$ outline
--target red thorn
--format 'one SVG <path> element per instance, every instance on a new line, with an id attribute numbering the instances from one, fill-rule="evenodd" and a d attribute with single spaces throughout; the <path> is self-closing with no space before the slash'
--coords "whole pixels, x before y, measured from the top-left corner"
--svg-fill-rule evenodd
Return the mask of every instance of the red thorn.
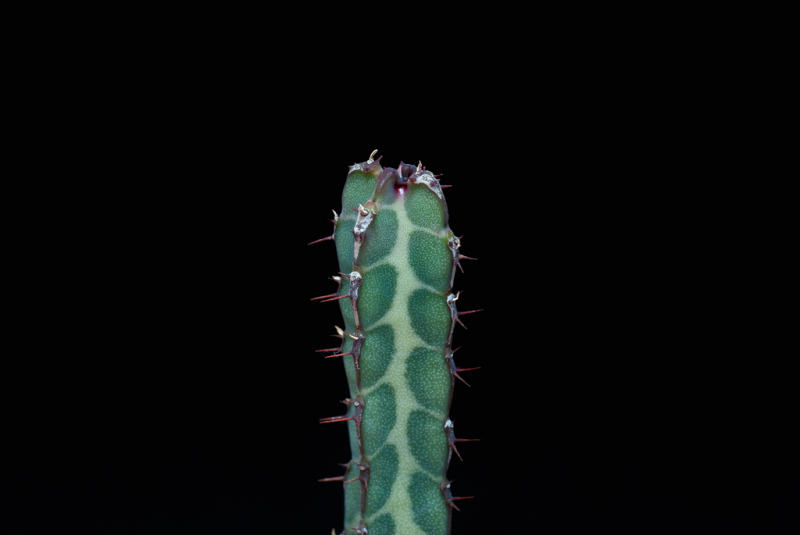
<path id="1" fill-rule="evenodd" d="M 311 242 L 306 245 L 309 245 L 329 240 L 333 240 L 335 238 L 332 236 L 328 236 Z"/>
<path id="2" fill-rule="evenodd" d="M 443 176 L 443 173 L 439 173 L 441 174 L 434 175 L 434 178 L 438 178 L 437 179 L 442 176 Z"/>
<path id="3" fill-rule="evenodd" d="M 333 423 L 347 421 L 354 419 L 351 417 L 339 416 L 336 416 L 332 417 L 324 418 L 320 419 L 320 423 Z"/>
<path id="4" fill-rule="evenodd" d="M 440 187 L 444 189 L 444 188 L 448 188 L 453 186 L 451 185 L 444 185 L 440 184 Z"/>
<path id="5" fill-rule="evenodd" d="M 327 348 L 329 349 L 325 349 L 315 350 L 315 352 L 333 352 L 338 351 L 342 348 Z"/>
<path id="6" fill-rule="evenodd" d="M 356 208 L 352 208 L 351 206 L 351 210 L 356 211 L 354 212 L 358 212 L 360 211 Z"/>
<path id="7" fill-rule="evenodd" d="M 463 442 L 480 441 L 480 439 L 462 439 L 456 438 L 454 432 L 453 427 L 454 423 L 449 419 L 444 426 L 445 432 L 447 436 L 449 447 L 456 453 L 459 458 L 463 461 L 463 459 L 460 454 L 455 445 L 456 442 Z"/>
<path id="8" fill-rule="evenodd" d="M 485 309 L 476 309 L 478 310 L 474 310 L 459 312 L 457 313 L 456 320 L 460 325 L 466 329 L 466 327 L 463 323 L 459 318 L 462 315 L 470 314 L 482 311 Z"/>
<path id="9" fill-rule="evenodd" d="M 480 367 L 475 367 L 473 368 L 455 368 L 455 372 L 452 374 L 456 377 L 463 382 L 466 386 L 471 387 L 471 385 L 464 380 L 459 374 L 458 372 L 468 371 L 480 369 Z"/>
<path id="10" fill-rule="evenodd" d="M 333 477 L 321 479 L 316 480 L 319 482 L 341 481 L 343 481 L 344 480 L 344 476 L 339 476 L 337 477 Z"/>
<path id="11" fill-rule="evenodd" d="M 335 337 L 341 339 L 343 339 L 343 335 L 333 334 L 328 336 Z"/>
<path id="12" fill-rule="evenodd" d="M 466 386 L 471 387 L 471 385 L 464 380 L 458 373 L 453 373 L 453 375 L 463 382 Z"/>
<path id="13" fill-rule="evenodd" d="M 344 294 L 344 295 L 333 298 L 327 299 L 319 302 L 321 302 L 321 303 L 333 301 L 342 299 L 346 298 L 350 298 L 351 297 L 347 294 Z M 331 294 L 334 295 L 336 294 Z"/>
<path id="14" fill-rule="evenodd" d="M 464 383 L 466 386 L 471 387 L 471 385 L 464 380 L 458 373 L 460 371 L 467 371 L 471 369 L 462 369 L 456 368 L 452 360 L 450 360 L 449 364 L 450 370 L 451 375 L 454 376 Z M 446 360 L 452 358 L 452 354 L 458 351 L 461 347 L 457 348 L 453 349 L 452 348 L 450 356 L 446 358 Z"/>
<path id="15" fill-rule="evenodd" d="M 458 256 L 459 259 L 466 259 L 473 260 L 477 261 L 479 259 L 472 257 L 470 257 L 460 254 Z"/>
<path id="16" fill-rule="evenodd" d="M 455 445 L 456 439 L 453 428 L 454 423 L 449 419 L 445 424 L 444 429 L 447 436 L 448 444 L 450 448 L 454 451 L 462 462 L 464 461 L 460 454 Z M 450 480 L 447 485 L 448 485 L 454 481 Z"/>
<path id="17" fill-rule="evenodd" d="M 309 299 L 311 300 L 317 300 L 329 298 L 337 295 L 336 293 L 332 293 L 327 295 L 319 296 Z"/>
<path id="18" fill-rule="evenodd" d="M 467 499 L 474 499 L 474 496 L 457 497 L 453 497 L 451 496 L 449 500 L 450 501 L 445 502 L 447 503 L 452 507 L 458 511 L 460 512 L 460 510 L 453 502 L 455 501 Z"/>
<path id="19" fill-rule="evenodd" d="M 325 357 L 326 359 L 329 358 L 340 357 L 353 354 L 351 353 L 353 352 L 349 352 L 347 353 L 331 355 Z"/>

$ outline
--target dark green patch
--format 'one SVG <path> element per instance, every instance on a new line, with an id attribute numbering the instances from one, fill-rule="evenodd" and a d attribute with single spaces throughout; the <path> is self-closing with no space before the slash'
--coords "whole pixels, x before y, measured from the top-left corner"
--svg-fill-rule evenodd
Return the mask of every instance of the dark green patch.
<path id="1" fill-rule="evenodd" d="M 419 404 L 437 413 L 446 414 L 449 402 L 451 381 L 450 374 L 442 350 L 432 350 L 420 347 L 413 350 L 406 362 L 405 378 L 408 385 Z"/>
<path id="2" fill-rule="evenodd" d="M 398 221 L 396 213 L 392 210 L 388 209 L 379 210 L 367 229 L 365 238 L 359 254 L 359 265 L 367 267 L 377 264 L 390 253 L 396 242 L 398 231 Z"/>
<path id="3" fill-rule="evenodd" d="M 353 314 L 351 300 L 348 298 L 337 300 L 344 320 L 344 328 L 346 332 L 355 333 L 355 322 Z M 347 295 L 349 291 L 349 278 L 345 276 L 341 276 L 341 286 L 338 295 Z"/>
<path id="4" fill-rule="evenodd" d="M 415 185 L 411 184 L 405 197 L 405 210 L 411 222 L 422 227 L 437 231 L 445 227 L 444 213 L 441 203 L 435 194 L 425 185 Z"/>
<path id="5" fill-rule="evenodd" d="M 409 416 L 407 427 L 407 437 L 410 449 L 413 456 L 422 468 L 434 475 L 440 476 L 444 473 L 448 449 L 448 443 L 444 428 L 444 419 L 437 418 L 422 410 L 413 410 Z"/>
<path id="6" fill-rule="evenodd" d="M 429 345 L 443 347 L 449 334 L 451 321 L 449 308 L 446 302 L 446 298 L 424 289 L 414 291 L 409 298 L 408 311 L 413 330 Z"/>
<path id="7" fill-rule="evenodd" d="M 394 329 L 389 325 L 382 325 L 366 333 L 360 360 L 362 387 L 368 388 L 374 385 L 383 377 L 392 361 L 395 349 L 394 340 Z"/>
<path id="8" fill-rule="evenodd" d="M 371 473 L 369 481 L 369 486 L 367 494 L 366 516 L 369 517 L 377 513 L 384 505 L 391 495 L 392 487 L 397 477 L 399 464 L 399 457 L 395 446 L 386 444 L 372 460 L 371 465 Z"/>
<path id="9" fill-rule="evenodd" d="M 348 526 L 350 525 L 357 526 L 360 519 L 361 489 L 361 485 L 357 482 L 344 484 L 345 494 L 345 525 Z M 358 476 L 359 468 L 352 464 L 347 472 L 346 480 L 352 479 Z"/>
<path id="10" fill-rule="evenodd" d="M 327 360 L 327 363 L 334 359 L 340 360 L 344 362 L 344 367 L 350 392 L 350 397 L 353 398 L 357 395 L 356 384 L 355 369 L 353 357 L 350 355 L 345 355 L 341 357 L 333 357 Z M 345 335 L 344 339 L 344 343 L 341 350 L 337 353 L 332 352 L 327 354 L 328 355 L 347 353 L 352 349 L 353 340 Z"/>
<path id="11" fill-rule="evenodd" d="M 339 262 L 339 268 L 341 272 L 349 274 L 353 268 L 353 252 L 354 240 L 353 231 L 355 224 L 355 213 L 347 219 L 339 219 L 335 233 L 335 240 L 337 255 Z"/>
<path id="12" fill-rule="evenodd" d="M 388 512 L 380 516 L 373 521 L 369 523 L 368 529 L 370 534 L 381 535 L 395 535 L 395 523 L 392 517 Z"/>
<path id="13" fill-rule="evenodd" d="M 396 402 L 394 389 L 388 384 L 383 384 L 365 397 L 365 404 L 362 424 L 364 451 L 366 457 L 370 459 L 385 442 L 396 421 Z"/>
<path id="14" fill-rule="evenodd" d="M 424 283 L 443 293 L 448 291 L 453 263 L 453 255 L 447 245 L 447 237 L 440 238 L 422 231 L 415 231 L 410 234 L 409 253 L 409 260 L 413 270 L 418 279 Z"/>
<path id="15" fill-rule="evenodd" d="M 348 435 L 350 446 L 351 451 L 353 456 L 357 458 L 360 457 L 360 448 L 358 442 L 357 428 L 354 422 L 352 420 L 347 422 L 348 430 Z"/>
<path id="16" fill-rule="evenodd" d="M 343 192 L 342 199 L 342 214 L 348 213 L 354 213 L 351 209 L 357 209 L 360 204 L 365 204 L 371 197 L 375 189 L 377 182 L 377 177 L 369 175 L 361 171 L 353 171 L 348 175 Z"/>
<path id="17" fill-rule="evenodd" d="M 344 367 L 347 379 L 350 394 L 348 398 L 353 399 L 358 394 L 357 390 L 355 376 L 355 368 L 352 356 L 348 355 L 341 357 L 334 358 L 344 360 Z M 351 450 L 356 456 L 360 450 L 358 443 L 356 424 L 352 421 L 347 422 L 348 433 Z M 346 353 L 351 350 L 353 342 L 350 338 L 345 336 L 345 340 L 341 352 Z M 347 412 L 348 416 L 352 414 L 352 407 L 348 406 Z"/>
<path id="18" fill-rule="evenodd" d="M 448 507 L 445 502 L 438 483 L 422 472 L 415 472 L 411 476 L 408 490 L 411 502 L 414 521 L 420 529 L 429 535 L 438 535 L 447 533 Z"/>
<path id="19" fill-rule="evenodd" d="M 358 308 L 364 330 L 368 330 L 383 317 L 390 308 L 396 292 L 397 278 L 397 272 L 395 268 L 387 263 L 364 273 L 363 281 L 359 293 Z"/>

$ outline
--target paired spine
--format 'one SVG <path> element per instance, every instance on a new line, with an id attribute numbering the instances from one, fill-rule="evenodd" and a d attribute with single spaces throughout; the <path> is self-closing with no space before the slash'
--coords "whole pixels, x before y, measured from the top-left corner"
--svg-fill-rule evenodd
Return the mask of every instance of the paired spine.
<path id="1" fill-rule="evenodd" d="M 459 373 L 478 368 L 457 368 L 452 347 L 453 333 L 460 316 L 478 311 L 457 311 L 458 293 L 452 293 L 456 269 L 466 257 L 460 253 L 461 242 L 450 230 L 448 212 L 441 184 L 425 167 L 401 164 L 398 169 L 382 168 L 373 151 L 368 161 L 351 166 L 343 193 L 341 215 L 334 213 L 334 234 L 311 243 L 334 240 L 339 260 L 338 292 L 313 299 L 339 302 L 345 326 L 335 334 L 343 340 L 340 346 L 319 351 L 332 353 L 325 358 L 343 358 L 350 392 L 345 415 L 321 419 L 321 423 L 348 422 L 352 459 L 343 466 L 346 474 L 320 481 L 343 481 L 345 492 L 345 526 L 359 535 L 449 535 L 454 502 L 471 497 L 453 497 L 446 473 L 453 453 L 462 458 L 455 443 L 474 439 L 457 439 L 449 412 L 456 379 L 466 383 Z"/>

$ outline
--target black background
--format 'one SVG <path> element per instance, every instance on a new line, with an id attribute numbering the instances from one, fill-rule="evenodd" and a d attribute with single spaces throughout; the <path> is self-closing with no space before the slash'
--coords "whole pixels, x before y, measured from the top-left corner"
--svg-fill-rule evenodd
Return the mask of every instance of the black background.
<path id="1" fill-rule="evenodd" d="M 333 326 L 341 323 L 337 306 L 308 300 L 332 291 L 337 264 L 332 243 L 306 244 L 329 233 L 331 209 L 339 210 L 347 167 L 378 149 L 385 167 L 421 161 L 446 183 L 451 227 L 462 239 L 464 254 L 475 257 L 456 278 L 460 309 L 484 308 L 455 333 L 459 366 L 483 368 L 464 375 L 472 387 L 457 384 L 452 411 L 459 436 L 483 439 L 460 447 L 465 462 L 454 459 L 449 473 L 456 495 L 475 495 L 454 514 L 454 531 L 460 535 L 498 533 L 586 534 L 597 533 L 791 533 L 797 528 L 798 484 L 789 390 L 774 348 L 748 308 L 725 219 L 718 212 L 721 197 L 717 179 L 661 108 L 592 91 L 588 100 L 578 83 L 535 88 L 522 78 L 502 78 L 504 85 L 488 92 L 424 77 L 379 76 L 357 70 L 332 79 L 307 75 L 296 85 L 269 94 L 271 84 L 246 76 L 216 93 L 185 86 L 134 98 L 91 121 L 92 150 L 62 153 L 70 177 L 38 193 L 44 202 L 59 209 L 43 223 L 31 220 L 38 257 L 21 286 L 27 295 L 10 326 L 22 342 L 7 369 L 0 509 L 3 533 L 311 534 L 342 530 L 341 486 L 315 480 L 336 475 L 349 456 L 344 425 L 319 426 L 318 418 L 339 414 L 347 392 L 341 364 L 313 351 L 332 346 Z M 376 84 L 404 86 L 398 97 L 364 90 Z"/>

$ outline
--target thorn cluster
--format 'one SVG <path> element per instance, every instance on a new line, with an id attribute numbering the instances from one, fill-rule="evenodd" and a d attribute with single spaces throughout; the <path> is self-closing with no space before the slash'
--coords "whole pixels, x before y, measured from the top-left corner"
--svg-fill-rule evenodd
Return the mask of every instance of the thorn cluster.
<path id="1" fill-rule="evenodd" d="M 354 400 L 346 399 L 341 402 L 353 406 L 352 414 L 348 417 L 347 415 L 330 417 L 320 419 L 320 423 L 332 423 L 350 421 L 354 421 L 357 429 L 359 445 L 362 445 L 361 433 L 362 417 L 365 404 L 363 397 L 359 395 Z"/>
<path id="2" fill-rule="evenodd" d="M 458 368 L 455 364 L 453 355 L 459 348 L 454 349 L 446 348 L 445 357 L 451 377 L 456 378 L 463 382 L 467 387 L 471 386 L 458 374 L 461 372 L 476 370 L 482 367 L 462 368 Z"/>
<path id="3" fill-rule="evenodd" d="M 450 506 L 460 512 L 460 510 L 453 502 L 460 500 L 471 499 L 475 496 L 455 497 L 453 496 L 451 490 L 450 491 L 451 483 L 455 480 L 449 480 L 445 479 L 440 486 L 445 502 Z"/>
<path id="4" fill-rule="evenodd" d="M 313 241 L 307 244 L 308 245 L 330 240 L 335 240 L 335 234 L 338 223 L 339 217 L 335 210 L 332 210 L 334 215 L 334 219 L 330 220 L 333 224 L 333 231 L 331 235 Z"/>
<path id="5" fill-rule="evenodd" d="M 449 446 L 452 452 L 455 452 L 459 459 L 463 461 L 463 459 L 455 446 L 455 442 L 480 441 L 480 439 L 460 439 L 456 438 L 453 430 L 454 426 L 454 422 L 448 418 L 444 426 L 445 431 L 447 435 Z"/>

